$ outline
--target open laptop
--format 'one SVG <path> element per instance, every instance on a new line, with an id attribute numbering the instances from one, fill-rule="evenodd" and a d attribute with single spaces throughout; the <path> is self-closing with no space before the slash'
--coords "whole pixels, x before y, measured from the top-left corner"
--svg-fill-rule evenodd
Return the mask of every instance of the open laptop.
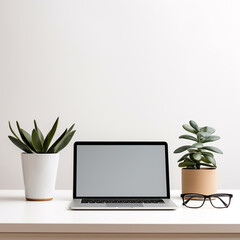
<path id="1" fill-rule="evenodd" d="M 170 199 L 169 175 L 168 158 L 168 147 L 166 142 L 154 141 L 111 141 L 83 141 L 74 143 L 74 166 L 73 199 L 71 203 L 71 209 L 84 210 L 147 210 L 176 209 L 177 207 Z"/>

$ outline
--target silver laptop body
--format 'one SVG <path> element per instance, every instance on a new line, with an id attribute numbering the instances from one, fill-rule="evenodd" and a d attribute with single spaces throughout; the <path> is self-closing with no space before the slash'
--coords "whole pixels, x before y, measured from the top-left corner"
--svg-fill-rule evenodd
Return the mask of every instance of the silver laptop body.
<path id="1" fill-rule="evenodd" d="M 178 208 L 170 199 L 168 155 L 168 147 L 166 142 L 154 141 L 99 141 L 82 141 L 74 143 L 73 199 L 70 206 L 73 210 L 170 210 Z"/>

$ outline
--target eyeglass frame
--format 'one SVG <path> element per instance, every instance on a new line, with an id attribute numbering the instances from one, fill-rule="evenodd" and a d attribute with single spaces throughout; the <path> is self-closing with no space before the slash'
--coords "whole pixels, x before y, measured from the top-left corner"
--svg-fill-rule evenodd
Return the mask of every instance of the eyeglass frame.
<path id="1" fill-rule="evenodd" d="M 181 196 L 183 201 L 182 205 L 183 205 L 189 208 L 201 208 L 204 204 L 207 198 L 208 200 L 209 198 L 211 205 L 215 208 L 228 208 L 231 202 L 231 200 L 233 196 L 233 194 L 223 193 L 218 193 L 209 195 L 205 195 L 196 193 L 184 193 L 179 196 Z M 203 205 L 201 205 L 197 207 L 191 207 L 187 206 L 187 203 L 194 197 L 200 197 L 198 196 L 204 197 L 202 204 Z M 213 197 L 217 198 L 216 197 L 221 200 L 221 202 L 226 206 L 224 207 L 218 207 L 214 206 L 214 203 L 213 205 L 211 198 Z M 228 204 L 223 201 L 220 197 L 221 196 L 228 196 L 229 198 L 229 202 Z M 184 197 L 187 195 L 194 195 L 194 194 L 197 196 L 193 196 L 185 201 L 184 202 Z"/>

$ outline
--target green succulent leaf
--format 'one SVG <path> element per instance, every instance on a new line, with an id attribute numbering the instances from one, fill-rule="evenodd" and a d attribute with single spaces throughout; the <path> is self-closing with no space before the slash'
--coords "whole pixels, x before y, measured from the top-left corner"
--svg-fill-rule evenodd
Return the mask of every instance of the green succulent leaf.
<path id="1" fill-rule="evenodd" d="M 202 149 L 208 150 L 214 152 L 221 154 L 223 154 L 223 153 L 219 148 L 211 146 L 204 146 Z"/>
<path id="2" fill-rule="evenodd" d="M 16 138 L 15 138 L 11 136 L 9 136 L 9 139 L 17 146 L 22 150 L 28 153 L 32 153 L 32 150 L 23 142 L 21 140 L 13 130 L 11 126 L 10 121 L 9 122 L 9 127 L 11 131 Z M 18 124 L 19 130 L 20 128 Z"/>
<path id="3" fill-rule="evenodd" d="M 207 137 L 203 140 L 202 141 L 203 143 L 216 141 L 220 139 L 220 137 L 215 135 L 210 135 L 212 136 Z"/>
<path id="4" fill-rule="evenodd" d="M 32 133 L 32 143 L 34 148 L 37 153 L 41 153 L 42 149 L 42 146 L 40 138 L 38 133 L 35 128 L 34 130 L 33 128 Z"/>
<path id="5" fill-rule="evenodd" d="M 199 161 L 200 160 L 196 160 L 193 156 L 193 155 L 198 152 L 194 152 L 196 153 L 191 153 L 190 156 L 189 156 L 193 163 L 194 162 L 196 165 Z"/>
<path id="6" fill-rule="evenodd" d="M 65 135 L 61 141 L 56 145 L 55 150 L 56 153 L 60 151 L 65 147 L 66 147 L 68 143 L 69 143 L 76 131 L 75 130 Z"/>
<path id="7" fill-rule="evenodd" d="M 38 127 L 36 121 L 37 120 L 34 120 L 35 130 L 37 131 L 41 144 L 42 148 L 43 147 L 44 139 L 44 137 L 42 133 Z"/>
<path id="8" fill-rule="evenodd" d="M 194 159 L 198 161 L 201 160 L 202 156 L 201 153 L 197 152 L 192 155 Z"/>
<path id="9" fill-rule="evenodd" d="M 183 124 L 182 127 L 187 131 L 192 133 L 197 134 L 197 130 L 196 132 L 191 126 L 187 124 Z"/>
<path id="10" fill-rule="evenodd" d="M 67 133 L 71 132 L 73 128 L 75 125 L 74 123 L 67 131 Z"/>
<path id="11" fill-rule="evenodd" d="M 195 161 L 190 158 L 186 158 L 185 161 L 185 162 L 189 162 L 196 163 Z"/>
<path id="12" fill-rule="evenodd" d="M 201 132 L 206 132 L 210 134 L 213 134 L 215 131 L 215 129 L 211 127 L 206 126 L 201 128 L 200 129 Z"/>
<path id="13" fill-rule="evenodd" d="M 197 133 L 199 130 L 199 128 L 196 122 L 192 120 L 190 120 L 189 123 L 191 127 L 195 130 L 196 130 Z"/>
<path id="14" fill-rule="evenodd" d="M 205 162 L 206 163 L 212 163 L 204 157 L 202 157 L 201 161 Z"/>
<path id="15" fill-rule="evenodd" d="M 180 153 L 192 147 L 191 145 L 186 145 L 181 147 L 180 147 L 175 150 L 174 153 Z"/>
<path id="16" fill-rule="evenodd" d="M 188 149 L 188 152 L 191 153 L 196 153 L 198 151 L 195 149 Z"/>
<path id="17" fill-rule="evenodd" d="M 197 135 L 203 138 L 207 138 L 210 137 L 211 134 L 207 132 L 200 132 L 202 131 L 198 132 L 198 134 Z"/>
<path id="18" fill-rule="evenodd" d="M 177 165 L 180 167 L 184 167 L 191 166 L 195 166 L 195 163 L 189 162 L 182 162 Z"/>
<path id="19" fill-rule="evenodd" d="M 188 153 L 184 155 L 177 161 L 179 162 L 187 158 L 190 154 Z"/>
<path id="20" fill-rule="evenodd" d="M 21 129 L 21 131 L 24 137 L 27 141 L 27 142 L 29 145 L 29 147 L 33 148 L 32 142 L 31 135 L 23 129 Z"/>
<path id="21" fill-rule="evenodd" d="M 10 120 L 9 122 L 8 120 L 9 126 L 9 127 L 13 135 L 20 141 L 21 141 L 19 138 L 13 130 L 11 126 Z"/>
<path id="22" fill-rule="evenodd" d="M 205 155 L 205 157 L 208 161 L 212 163 L 215 168 L 216 166 L 216 162 L 214 158 L 208 155 Z"/>
<path id="23" fill-rule="evenodd" d="M 203 151 L 201 152 L 203 156 L 208 155 L 213 157 L 214 155 L 210 152 Z"/>
<path id="24" fill-rule="evenodd" d="M 31 135 L 23 129 L 21 127 L 21 131 L 22 133 L 30 144 L 31 144 L 32 140 L 31 139 Z"/>
<path id="25" fill-rule="evenodd" d="M 19 148 L 25 152 L 28 153 L 32 153 L 31 149 L 23 143 L 22 144 L 21 140 L 18 139 L 11 136 L 8 136 L 9 138 L 12 142 L 14 144 Z"/>
<path id="26" fill-rule="evenodd" d="M 44 141 L 44 137 L 40 129 L 38 128 L 37 134 L 38 132 L 39 138 L 42 146 L 43 148 Z"/>
<path id="27" fill-rule="evenodd" d="M 18 130 L 23 142 L 29 147 L 27 148 L 30 148 L 34 153 L 35 151 L 35 150 L 32 144 L 31 139 L 31 135 L 21 128 L 20 127 L 19 123 L 18 122 L 17 120 L 16 122 Z"/>
<path id="28" fill-rule="evenodd" d="M 176 162 L 180 162 L 185 161 L 185 159 L 180 159 Z"/>
<path id="29" fill-rule="evenodd" d="M 197 142 L 198 141 L 197 138 L 194 137 L 190 135 L 183 135 L 179 136 L 179 139 L 185 139 L 192 140 Z"/>
<path id="30" fill-rule="evenodd" d="M 52 128 L 47 135 L 44 141 L 43 146 L 43 152 L 47 152 L 47 150 L 55 133 L 58 125 L 59 117 L 58 117 L 54 124 Z"/>
<path id="31" fill-rule="evenodd" d="M 66 129 L 62 134 L 53 144 L 49 149 L 47 152 L 50 153 L 54 153 L 55 152 L 55 148 L 59 142 L 63 139 L 66 134 L 67 134 L 68 130 Z"/>
<path id="32" fill-rule="evenodd" d="M 203 144 L 201 143 L 196 143 L 191 146 L 193 148 L 203 148 Z"/>

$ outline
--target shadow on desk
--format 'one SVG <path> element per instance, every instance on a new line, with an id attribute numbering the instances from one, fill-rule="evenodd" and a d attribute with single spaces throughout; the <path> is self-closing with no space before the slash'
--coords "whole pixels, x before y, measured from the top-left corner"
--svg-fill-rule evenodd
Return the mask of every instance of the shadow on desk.
<path id="1" fill-rule="evenodd" d="M 5 201 L 11 202 L 12 200 L 12 202 L 21 201 L 26 201 L 25 197 L 15 196 L 8 196 L 10 197 L 6 196 L 0 196 L 0 202 Z"/>

